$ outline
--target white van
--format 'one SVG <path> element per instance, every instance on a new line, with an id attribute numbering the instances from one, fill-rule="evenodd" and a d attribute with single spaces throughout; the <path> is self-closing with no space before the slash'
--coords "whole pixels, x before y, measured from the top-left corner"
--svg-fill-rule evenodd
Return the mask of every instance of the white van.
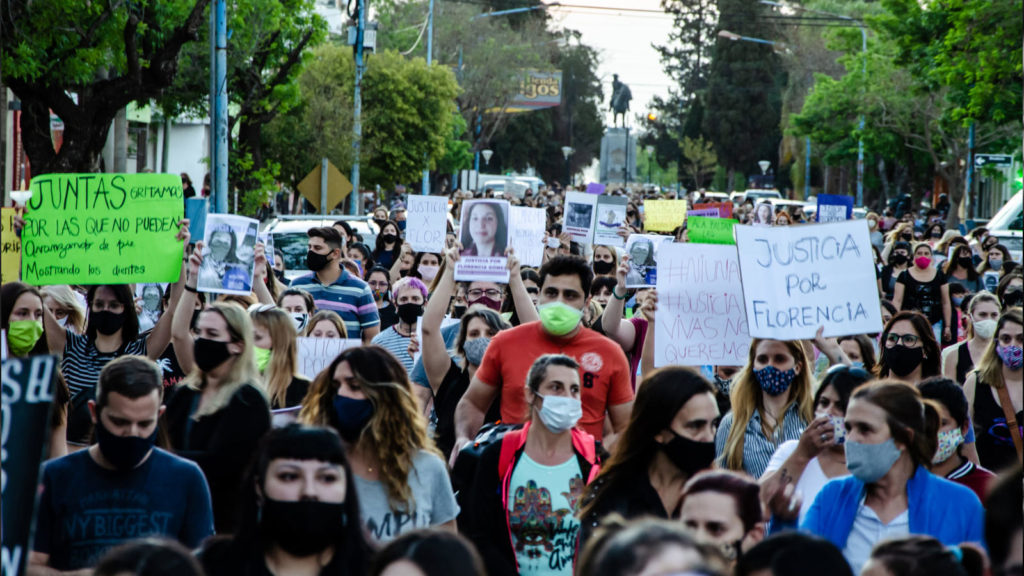
<path id="1" fill-rule="evenodd" d="M 1014 260 L 1022 263 L 1022 251 L 1024 251 L 1024 238 L 1022 238 L 1022 228 L 1024 228 L 1024 191 L 1018 191 L 1009 202 L 1004 205 L 986 225 L 991 236 L 998 238 L 1000 243 L 1004 245 L 1009 251 Z"/>

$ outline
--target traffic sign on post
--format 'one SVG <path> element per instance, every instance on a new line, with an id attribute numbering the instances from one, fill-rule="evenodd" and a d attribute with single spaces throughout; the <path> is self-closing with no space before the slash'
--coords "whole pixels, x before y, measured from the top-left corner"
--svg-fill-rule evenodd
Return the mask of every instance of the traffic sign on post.
<path id="1" fill-rule="evenodd" d="M 980 167 L 989 165 L 996 166 L 1007 166 L 1012 165 L 1013 161 L 1012 155 L 996 154 L 976 154 L 974 159 L 975 165 Z"/>

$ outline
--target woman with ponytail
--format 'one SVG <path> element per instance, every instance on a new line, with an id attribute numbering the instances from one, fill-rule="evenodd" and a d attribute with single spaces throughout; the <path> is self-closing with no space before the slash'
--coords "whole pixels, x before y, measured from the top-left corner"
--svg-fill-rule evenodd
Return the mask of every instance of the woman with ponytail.
<path id="1" fill-rule="evenodd" d="M 871 557 L 860 576 L 930 576 L 940 574 L 944 576 L 981 576 L 987 573 L 985 569 L 985 555 L 981 550 L 971 545 L 957 546 L 945 546 L 934 538 L 916 535 L 887 541 L 880 544 L 872 551 Z"/>
<path id="2" fill-rule="evenodd" d="M 886 380 L 864 384 L 853 392 L 845 417 L 846 439 L 845 447 L 847 467 L 852 475 L 830 481 L 818 494 L 801 525 L 802 529 L 820 535 L 839 547 L 858 575 L 868 561 L 873 547 L 881 540 L 911 534 L 929 535 L 948 546 L 982 541 L 984 512 L 979 500 L 969 488 L 935 476 L 928 469 L 937 450 L 937 433 L 940 427 L 940 411 L 934 402 L 923 399 L 916 387 L 899 381 Z"/>

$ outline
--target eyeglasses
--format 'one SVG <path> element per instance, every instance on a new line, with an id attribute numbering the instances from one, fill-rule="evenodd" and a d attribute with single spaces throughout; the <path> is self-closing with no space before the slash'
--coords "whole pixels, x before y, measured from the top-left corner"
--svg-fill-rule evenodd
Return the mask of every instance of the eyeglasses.
<path id="1" fill-rule="evenodd" d="M 914 347 L 920 343 L 920 337 L 913 334 L 903 334 L 889 333 L 886 337 L 886 346 L 893 346 L 897 345 L 902 341 L 903 344 L 908 347 Z"/>
<path id="2" fill-rule="evenodd" d="M 479 289 L 473 289 L 466 292 L 466 295 L 470 298 L 475 300 L 485 295 L 490 298 L 495 299 L 501 297 L 501 291 L 496 289 L 489 289 L 485 290 Z"/>
<path id="3" fill-rule="evenodd" d="M 1024 334 L 1010 335 L 1012 334 L 1004 334 L 999 336 L 998 340 L 1000 345 L 1005 346 L 1011 346 L 1015 341 L 1017 345 L 1024 345 Z"/>

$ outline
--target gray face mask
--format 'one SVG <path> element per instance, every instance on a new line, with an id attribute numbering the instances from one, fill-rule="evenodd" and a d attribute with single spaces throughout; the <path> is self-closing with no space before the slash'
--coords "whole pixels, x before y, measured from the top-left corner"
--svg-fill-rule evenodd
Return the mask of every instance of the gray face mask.
<path id="1" fill-rule="evenodd" d="M 465 342 L 463 346 L 467 363 L 474 366 L 479 366 L 482 362 L 485 353 L 491 339 L 487 337 L 483 337 Z"/>
<path id="2" fill-rule="evenodd" d="M 896 447 L 894 440 L 891 438 L 879 444 L 864 444 L 847 440 L 845 444 L 845 450 L 847 466 L 851 474 L 866 484 L 870 484 L 876 482 L 887 474 L 892 467 L 900 458 L 902 451 Z"/>

